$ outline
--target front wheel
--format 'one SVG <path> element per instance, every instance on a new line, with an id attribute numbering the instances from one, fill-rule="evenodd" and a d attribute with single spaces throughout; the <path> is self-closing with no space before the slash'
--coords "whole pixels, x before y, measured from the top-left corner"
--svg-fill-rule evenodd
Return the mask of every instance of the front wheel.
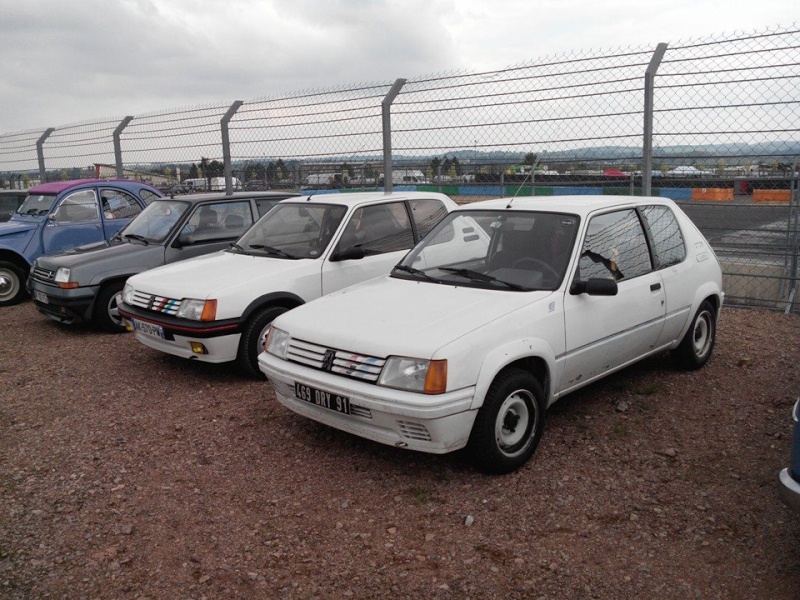
<path id="1" fill-rule="evenodd" d="M 716 310 L 709 301 L 704 301 L 700 306 L 692 321 L 691 325 L 680 344 L 674 352 L 674 359 L 677 366 L 686 370 L 695 370 L 705 365 L 712 353 L 715 344 L 716 334 Z"/>
<path id="2" fill-rule="evenodd" d="M 263 344 L 272 321 L 288 309 L 280 306 L 273 306 L 261 309 L 252 315 L 245 325 L 240 341 L 237 357 L 237 362 L 244 372 L 255 377 L 264 378 L 258 367 L 257 356 L 263 351 Z"/>
<path id="3" fill-rule="evenodd" d="M 118 295 L 122 290 L 124 286 L 124 281 L 118 281 L 107 284 L 103 287 L 98 294 L 93 315 L 94 322 L 102 329 L 112 333 L 121 333 L 127 331 L 119 313 L 118 303 L 119 303 Z"/>
<path id="4" fill-rule="evenodd" d="M 545 406 L 544 394 L 538 380 L 532 375 L 524 370 L 512 368 L 502 372 L 495 378 L 476 417 L 467 447 L 467 451 L 473 463 L 484 472 L 500 474 L 512 472 L 526 463 L 536 450 L 544 428 Z"/>
<path id="5" fill-rule="evenodd" d="M 0 261 L 0 306 L 5 306 L 15 304 L 21 301 L 25 296 L 24 282 L 26 277 L 24 271 L 12 263 L 3 261 Z"/>

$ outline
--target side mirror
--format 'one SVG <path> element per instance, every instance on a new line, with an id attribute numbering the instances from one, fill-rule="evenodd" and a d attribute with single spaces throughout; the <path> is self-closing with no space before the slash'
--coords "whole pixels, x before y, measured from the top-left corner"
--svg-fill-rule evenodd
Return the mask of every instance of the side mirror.
<path id="1" fill-rule="evenodd" d="M 366 255 L 366 253 L 362 246 L 358 245 L 356 246 L 352 246 L 343 250 L 336 252 L 331 259 L 333 261 L 358 260 L 363 259 Z"/>
<path id="2" fill-rule="evenodd" d="M 587 294 L 593 296 L 615 296 L 618 292 L 618 286 L 615 280 L 608 278 L 591 278 L 588 280 L 575 280 L 570 287 L 570 294 L 573 295 Z"/>

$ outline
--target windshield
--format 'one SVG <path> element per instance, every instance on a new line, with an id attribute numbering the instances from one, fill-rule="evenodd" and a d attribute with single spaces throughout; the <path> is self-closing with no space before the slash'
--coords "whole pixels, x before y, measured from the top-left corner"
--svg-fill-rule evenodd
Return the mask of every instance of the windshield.
<path id="1" fill-rule="evenodd" d="M 450 212 L 403 260 L 392 272 L 392 276 L 445 284 L 520 291 L 557 289 L 562 282 L 576 238 L 579 221 L 577 216 L 568 214 L 504 210 L 490 211 L 464 211 Z"/>
<path id="2" fill-rule="evenodd" d="M 157 243 L 166 239 L 173 227 L 187 211 L 190 205 L 188 202 L 175 200 L 157 200 L 148 205 L 119 235 L 126 240 L 137 239 Z"/>
<path id="3" fill-rule="evenodd" d="M 17 214 L 24 215 L 39 216 L 48 214 L 56 199 L 56 194 L 38 194 L 36 195 L 28 195 L 23 203 L 19 207 L 16 212 Z"/>
<path id="4" fill-rule="evenodd" d="M 267 255 L 290 259 L 303 258 L 317 258 L 323 254 L 347 211 L 347 206 L 325 204 L 293 203 L 279 203 L 251 227 L 237 242 L 234 251 L 257 255 Z"/>

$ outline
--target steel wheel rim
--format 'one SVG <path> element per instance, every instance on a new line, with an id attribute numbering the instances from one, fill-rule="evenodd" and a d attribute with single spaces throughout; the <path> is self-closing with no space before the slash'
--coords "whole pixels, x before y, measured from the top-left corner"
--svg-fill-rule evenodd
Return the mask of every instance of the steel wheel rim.
<path id="1" fill-rule="evenodd" d="M 107 312 L 108 316 L 112 323 L 118 326 L 122 326 L 122 320 L 120 316 L 118 307 L 119 301 L 119 294 L 114 294 L 109 300 L 107 307 Z"/>
<path id="2" fill-rule="evenodd" d="M 507 396 L 501 405 L 495 421 L 495 439 L 499 450 L 506 455 L 511 456 L 518 454 L 528 446 L 531 440 L 530 432 L 534 429 L 538 416 L 535 409 L 536 404 L 533 395 L 527 390 L 521 389 L 513 392 Z"/>
<path id="3" fill-rule="evenodd" d="M 694 326 L 693 335 L 693 345 L 696 356 L 703 357 L 709 350 L 711 342 L 711 334 L 713 326 L 710 313 L 706 311 L 699 314 Z"/>
<path id="4" fill-rule="evenodd" d="M 0 270 L 0 301 L 5 301 L 15 297 L 19 289 L 19 281 L 13 274 L 6 270 Z"/>

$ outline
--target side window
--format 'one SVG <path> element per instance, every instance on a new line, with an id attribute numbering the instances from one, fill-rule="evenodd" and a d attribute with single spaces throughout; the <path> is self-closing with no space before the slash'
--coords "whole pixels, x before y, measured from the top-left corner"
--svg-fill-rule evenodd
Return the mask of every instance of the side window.
<path id="1" fill-rule="evenodd" d="M 268 212 L 276 205 L 278 201 L 277 199 L 261 198 L 256 198 L 256 203 L 257 209 L 260 217 Z"/>
<path id="2" fill-rule="evenodd" d="M 672 210 L 665 206 L 647 206 L 642 211 L 655 247 L 655 252 L 659 267 L 678 263 L 683 261 L 686 256 L 686 250 L 684 240 L 676 218 Z"/>
<path id="3" fill-rule="evenodd" d="M 238 237 L 253 224 L 253 216 L 249 200 L 240 202 L 230 202 L 210 205 L 217 213 L 219 221 L 226 234 L 234 237 Z"/>
<path id="4" fill-rule="evenodd" d="M 208 204 L 198 207 L 189 218 L 181 233 L 211 234 L 203 237 L 232 237 L 238 237 L 254 223 L 249 201 L 235 202 Z"/>
<path id="5" fill-rule="evenodd" d="M 634 210 L 622 210 L 593 217 L 589 223 L 579 263 L 579 278 L 585 280 L 592 277 L 607 278 L 618 280 L 629 279 L 649 272 L 652 268 L 647 242 L 640 222 Z"/>
<path id="6" fill-rule="evenodd" d="M 146 205 L 149 205 L 151 202 L 160 197 L 152 191 L 148 189 L 142 189 L 139 193 L 140 198 L 144 201 Z"/>
<path id="7" fill-rule="evenodd" d="M 99 221 L 98 205 L 95 191 L 90 189 L 76 191 L 70 194 L 65 197 L 56 211 L 54 216 L 54 220 L 59 223 L 64 223 L 94 221 Z"/>
<path id="8" fill-rule="evenodd" d="M 402 250 L 411 248 L 414 244 L 413 236 L 407 212 L 403 203 L 397 202 L 364 207 L 356 210 L 342 235 L 339 246 L 341 250 L 354 246 L 362 246 L 367 255 L 372 255 Z"/>
<path id="9" fill-rule="evenodd" d="M 408 202 L 420 240 L 448 213 L 444 206 L 439 200 L 429 199 L 416 199 Z"/>
<path id="10" fill-rule="evenodd" d="M 143 210 L 140 205 L 134 197 L 120 190 L 104 189 L 100 193 L 104 219 L 109 220 L 131 218 L 139 213 Z"/>

